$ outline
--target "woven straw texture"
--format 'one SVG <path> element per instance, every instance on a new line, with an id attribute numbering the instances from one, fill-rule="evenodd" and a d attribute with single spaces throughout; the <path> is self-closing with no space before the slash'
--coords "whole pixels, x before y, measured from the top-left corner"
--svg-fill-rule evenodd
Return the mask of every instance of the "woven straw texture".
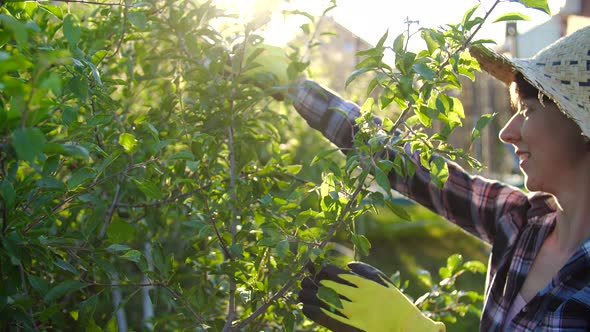
<path id="1" fill-rule="evenodd" d="M 477 58 L 482 68 L 498 79 L 508 84 L 514 79 L 516 72 L 520 72 L 531 84 L 544 93 L 556 103 L 559 109 L 575 121 L 580 127 L 584 135 L 590 138 L 590 26 L 581 29 L 559 40 L 545 48 L 529 59 L 515 59 L 511 60 L 483 47 L 479 46 L 470 48 L 472 55 Z"/>

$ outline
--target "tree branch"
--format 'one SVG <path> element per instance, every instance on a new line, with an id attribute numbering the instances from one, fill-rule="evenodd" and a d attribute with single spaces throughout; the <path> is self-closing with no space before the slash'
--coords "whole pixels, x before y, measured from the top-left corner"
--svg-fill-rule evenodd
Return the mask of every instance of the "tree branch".
<path id="1" fill-rule="evenodd" d="M 99 240 L 103 239 L 110 224 L 118 201 L 120 197 L 121 185 L 118 183 L 116 187 L 115 194 L 112 202 L 106 214 L 105 215 L 103 226 L 99 234 L 97 239 Z"/>
<path id="2" fill-rule="evenodd" d="M 236 175 L 234 141 L 234 131 L 232 126 L 230 125 L 227 129 L 229 155 L 230 173 L 230 186 L 229 188 L 232 202 L 231 203 L 231 222 L 230 229 L 232 245 L 236 245 L 237 221 L 237 211 L 236 206 L 237 202 L 236 185 Z M 229 298 L 227 319 L 224 327 L 222 331 L 227 332 L 233 330 L 232 325 L 233 320 L 237 317 L 236 308 L 236 285 L 233 274 L 229 279 Z M 232 254 L 229 257 L 230 262 L 234 261 Z M 233 110 L 233 102 L 232 104 L 232 112 Z"/>
<path id="3" fill-rule="evenodd" d="M 219 241 L 226 258 L 227 259 L 233 259 L 233 258 L 229 250 L 216 225 L 210 209 L 209 206 L 207 199 L 206 200 L 205 198 L 204 203 L 205 210 L 209 218 L 210 223 L 213 228 L 216 235 Z"/>
<path id="4" fill-rule="evenodd" d="M 28 288 L 26 283 L 24 269 L 22 265 L 23 264 L 19 265 L 19 269 L 23 290 L 23 294 L 27 299 L 29 296 Z M 28 311 L 33 327 L 35 331 L 39 331 L 39 329 L 36 324 L 35 321 L 32 309 L 32 307 L 29 307 Z"/>

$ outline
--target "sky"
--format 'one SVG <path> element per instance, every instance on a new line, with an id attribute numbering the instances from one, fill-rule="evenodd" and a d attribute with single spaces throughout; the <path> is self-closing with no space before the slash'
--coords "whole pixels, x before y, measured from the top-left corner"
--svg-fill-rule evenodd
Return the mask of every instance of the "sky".
<path id="1" fill-rule="evenodd" d="M 328 14 L 349 30 L 374 45 L 388 29 L 391 36 L 396 36 L 407 28 L 404 22 L 407 18 L 413 21 L 419 21 L 419 27 L 433 27 L 450 23 L 459 22 L 466 10 L 481 2 L 480 13 L 483 17 L 483 9 L 491 7 L 495 0 L 346 0 L 336 0 L 337 7 Z M 281 46 L 286 44 L 299 31 L 299 26 L 307 21 L 302 17 L 289 16 L 286 21 L 280 11 L 285 10 L 299 10 L 318 15 L 331 4 L 331 0 L 213 0 L 219 5 L 226 8 L 231 12 L 241 15 L 242 19 L 247 20 L 258 14 L 271 12 L 272 19 L 267 25 L 265 37 L 267 43 Z M 524 8 L 522 4 L 503 2 L 493 11 L 492 20 L 504 13 L 518 11 L 531 17 L 531 22 L 519 22 L 518 29 L 523 32 L 548 20 L 550 16 L 538 10 Z M 503 41 L 504 23 L 490 23 L 485 25 L 478 37 L 483 38 L 491 38 L 499 42 Z M 553 15 L 557 13 L 564 4 L 565 0 L 548 0 Z"/>

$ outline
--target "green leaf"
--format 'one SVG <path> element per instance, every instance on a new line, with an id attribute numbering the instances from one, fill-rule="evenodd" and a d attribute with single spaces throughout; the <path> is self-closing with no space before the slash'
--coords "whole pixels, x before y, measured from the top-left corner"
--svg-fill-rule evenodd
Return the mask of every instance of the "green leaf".
<path id="1" fill-rule="evenodd" d="M 14 147 L 16 151 L 18 158 L 33 163 L 37 157 L 41 156 L 43 152 L 44 146 L 46 142 L 45 137 L 39 128 L 17 128 L 13 134 L 12 141 Z"/>
<path id="2" fill-rule="evenodd" d="M 93 75 L 94 80 L 101 88 L 103 85 L 103 84 L 99 73 L 97 67 L 90 61 L 86 60 L 83 62 L 87 65 L 86 66 L 90 67 L 91 71 Z"/>
<path id="3" fill-rule="evenodd" d="M 506 13 L 500 16 L 493 21 L 493 23 L 505 21 L 522 21 L 522 20 L 526 21 L 530 21 L 531 19 L 530 17 L 522 13 L 516 12 L 509 12 L 511 13 Z"/>
<path id="4" fill-rule="evenodd" d="M 305 23 L 300 26 L 301 30 L 306 34 L 310 34 L 310 25 L 309 23 Z"/>
<path id="5" fill-rule="evenodd" d="M 466 26 L 471 19 L 472 16 L 475 11 L 480 7 L 480 3 L 477 4 L 469 9 L 465 12 L 462 21 L 462 25 Z"/>
<path id="6" fill-rule="evenodd" d="M 128 14 L 128 19 L 131 24 L 140 30 L 145 31 L 148 27 L 147 22 L 147 18 L 143 12 L 137 11 L 130 11 Z"/>
<path id="7" fill-rule="evenodd" d="M 522 3 L 525 7 L 530 8 L 532 8 L 540 10 L 550 15 L 551 15 L 551 12 L 547 0 L 518 0 L 516 1 Z"/>
<path id="8" fill-rule="evenodd" d="M 405 35 L 404 33 L 399 34 L 394 41 L 393 46 L 393 48 L 396 54 L 400 54 L 404 53 L 404 49 Z"/>
<path id="9" fill-rule="evenodd" d="M 375 69 L 371 67 L 364 67 L 354 71 L 347 79 L 345 83 L 345 87 L 346 87 L 360 76 L 363 74 L 371 71 Z"/>
<path id="10" fill-rule="evenodd" d="M 80 39 L 81 35 L 81 31 L 78 20 L 75 16 L 71 14 L 67 14 L 63 22 L 63 32 L 68 42 L 72 46 L 76 46 Z"/>
<path id="11" fill-rule="evenodd" d="M 6 179 L 3 179 L 0 184 L 0 194 L 4 202 L 4 207 L 9 210 L 11 210 L 14 206 L 16 199 L 16 193 L 14 189 L 12 184 Z"/>
<path id="12" fill-rule="evenodd" d="M 88 79 L 83 76 L 75 76 L 70 79 L 66 85 L 79 99 L 83 101 L 87 99 L 89 88 L 88 83 Z M 89 124 L 92 124 L 93 119 L 89 121 Z M 109 115 L 103 115 L 106 117 L 112 117 Z"/>
<path id="13" fill-rule="evenodd" d="M 356 234 L 352 234 L 352 239 L 353 243 L 358 250 L 359 250 L 361 255 L 363 256 L 367 256 L 369 255 L 369 251 L 371 247 L 370 241 L 363 235 Z"/>
<path id="14" fill-rule="evenodd" d="M 74 189 L 85 182 L 86 182 L 92 179 L 96 176 L 96 172 L 92 169 L 87 167 L 83 167 L 75 171 L 70 177 L 70 178 L 67 183 L 68 187 L 70 190 Z"/>
<path id="15" fill-rule="evenodd" d="M 51 302 L 69 293 L 75 292 L 80 290 L 90 285 L 89 283 L 77 281 L 78 280 L 67 280 L 54 287 L 45 294 L 44 299 L 45 302 Z"/>
<path id="16" fill-rule="evenodd" d="M 280 257 L 282 259 L 286 259 L 286 257 L 288 257 L 290 251 L 289 248 L 289 242 L 286 240 L 283 240 L 279 241 L 275 248 L 276 251 L 279 258 Z"/>
<path id="17" fill-rule="evenodd" d="M 459 266 L 462 264 L 463 260 L 463 259 L 462 255 L 458 254 L 453 254 L 447 258 L 447 267 L 451 273 L 453 273 L 458 270 Z"/>
<path id="18" fill-rule="evenodd" d="M 426 42 L 427 48 L 429 52 L 431 55 L 437 50 L 441 48 L 441 43 L 436 37 L 436 33 L 430 29 L 426 29 L 421 32 L 421 36 L 424 41 Z"/>
<path id="19" fill-rule="evenodd" d="M 379 167 L 375 167 L 374 171 L 375 179 L 379 186 L 386 191 L 388 195 L 391 190 L 391 185 L 389 181 L 389 179 L 386 173 L 382 171 Z"/>
<path id="20" fill-rule="evenodd" d="M 108 251 L 114 252 L 121 251 L 127 251 L 131 249 L 130 247 L 126 245 L 116 244 L 111 244 L 113 245 L 110 245 L 106 248 L 104 248 Z"/>
<path id="21" fill-rule="evenodd" d="M 382 48 L 388 36 L 388 29 L 382 36 L 379 40 L 375 47 L 377 49 L 378 49 Z"/>
<path id="22" fill-rule="evenodd" d="M 50 176 L 46 176 L 36 181 L 35 183 L 38 187 L 50 190 L 63 191 L 67 190 L 65 186 L 62 182 L 55 178 Z"/>
<path id="23" fill-rule="evenodd" d="M 392 201 L 387 199 L 385 200 L 384 201 L 386 206 L 396 215 L 401 218 L 405 220 L 411 221 L 412 219 L 410 214 L 403 208 L 398 204 L 396 204 Z"/>
<path id="24" fill-rule="evenodd" d="M 0 14 L 0 21 L 1 25 L 5 27 L 5 28 L 13 33 L 14 37 L 17 42 L 21 47 L 26 45 L 28 40 L 28 33 L 26 25 L 13 17 L 5 14 Z"/>
<path id="25" fill-rule="evenodd" d="M 485 265 L 482 262 L 473 260 L 467 262 L 463 264 L 463 267 L 469 271 L 475 273 L 485 273 L 487 269 Z"/>
<path id="26" fill-rule="evenodd" d="M 444 279 L 448 278 L 452 276 L 452 272 L 446 267 L 443 267 L 439 268 L 439 276 Z"/>
<path id="27" fill-rule="evenodd" d="M 412 66 L 412 67 L 416 73 L 417 73 L 427 80 L 432 80 L 436 74 L 437 73 L 425 64 L 423 63 L 417 63 Z"/>
<path id="28" fill-rule="evenodd" d="M 433 287 L 432 286 L 432 278 L 430 272 L 426 270 L 421 269 L 417 269 L 416 275 L 417 275 L 418 280 L 420 280 L 423 284 L 429 288 Z"/>
<path id="29" fill-rule="evenodd" d="M 387 132 L 391 131 L 394 125 L 393 121 L 392 120 L 388 118 L 384 118 L 382 122 L 382 126 L 383 130 L 387 131 Z"/>
<path id="30" fill-rule="evenodd" d="M 44 294 L 48 292 L 49 286 L 48 282 L 43 278 L 31 275 L 28 275 L 28 279 L 31 286 L 38 294 Z"/>
<path id="31" fill-rule="evenodd" d="M 229 250 L 233 257 L 236 258 L 241 258 L 243 255 L 243 249 L 241 245 L 239 244 L 232 244 L 229 246 Z"/>
<path id="32" fill-rule="evenodd" d="M 41 82 L 40 87 L 43 89 L 51 90 L 55 96 L 60 96 L 61 94 L 62 86 L 62 82 L 61 78 L 58 74 L 54 73 L 52 73 Z"/>
<path id="33" fill-rule="evenodd" d="M 444 185 L 444 184 L 448 178 L 449 174 L 448 165 L 446 161 L 442 157 L 436 156 L 430 163 L 430 172 L 431 178 L 436 185 L 441 189 Z"/>
<path id="34" fill-rule="evenodd" d="M 301 170 L 302 169 L 302 165 L 289 165 L 285 167 L 285 171 L 290 174 L 294 175 L 298 174 Z"/>
<path id="35" fill-rule="evenodd" d="M 317 294 L 319 298 L 320 299 L 333 307 L 340 309 L 344 308 L 343 307 L 339 294 L 337 292 L 330 288 L 322 286 L 320 286 Z"/>
<path id="36" fill-rule="evenodd" d="M 137 250 L 133 250 L 135 249 L 127 251 L 124 255 L 119 256 L 122 258 L 136 263 L 137 263 L 141 260 L 142 254 Z"/>
<path id="37" fill-rule="evenodd" d="M 163 192 L 160 187 L 157 186 L 153 183 L 147 180 L 141 180 L 134 178 L 133 177 L 133 181 L 144 194 L 149 198 L 161 199 L 164 193 Z"/>
<path id="38" fill-rule="evenodd" d="M 172 154 L 169 158 L 168 156 L 168 160 L 184 160 L 193 161 L 195 160 L 195 156 L 190 152 L 186 151 L 183 151 Z"/>
<path id="39" fill-rule="evenodd" d="M 61 7 L 52 5 L 42 4 L 39 3 L 39 7 L 55 16 L 57 18 L 61 20 L 63 17 L 63 13 Z"/>
<path id="40" fill-rule="evenodd" d="M 79 159 L 88 160 L 90 157 L 89 152 L 84 146 L 68 143 L 67 143 L 62 145 L 63 149 L 62 153 L 63 155 L 73 157 Z"/>
<path id="41" fill-rule="evenodd" d="M 111 242 L 118 243 L 122 243 L 127 242 L 133 240 L 135 233 L 135 227 L 126 222 L 119 220 L 113 220 L 110 224 L 107 230 L 107 235 Z"/>
<path id="42" fill-rule="evenodd" d="M 78 272 L 76 268 L 74 266 L 67 262 L 63 260 L 57 260 L 53 262 L 55 263 L 54 264 L 60 268 L 65 271 L 70 272 L 75 275 L 79 273 Z"/>
<path id="43" fill-rule="evenodd" d="M 134 152 L 138 144 L 138 142 L 132 134 L 128 133 L 122 133 L 119 137 L 119 144 L 123 147 L 126 152 L 130 153 Z"/>
<path id="44" fill-rule="evenodd" d="M 450 97 L 451 103 L 451 111 L 456 114 L 461 118 L 465 118 L 465 112 L 461 100 L 455 97 Z"/>
<path id="45" fill-rule="evenodd" d="M 471 143 L 472 143 L 478 138 L 481 136 L 481 130 L 487 126 L 488 124 L 492 122 L 495 117 L 497 113 L 492 113 L 494 114 L 485 114 L 480 117 L 471 133 Z"/>
<path id="46" fill-rule="evenodd" d="M 87 160 L 89 157 L 89 153 L 87 149 L 81 146 L 67 143 L 66 144 L 52 143 L 47 143 L 44 147 L 43 152 L 49 155 L 61 154 L 61 155 L 73 157 L 78 159 L 82 159 Z"/>

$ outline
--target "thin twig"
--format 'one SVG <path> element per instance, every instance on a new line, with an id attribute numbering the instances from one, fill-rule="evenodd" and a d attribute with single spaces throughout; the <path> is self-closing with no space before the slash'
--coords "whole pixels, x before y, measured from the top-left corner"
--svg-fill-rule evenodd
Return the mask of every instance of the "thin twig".
<path id="1" fill-rule="evenodd" d="M 106 214 L 105 215 L 103 226 L 99 234 L 97 239 L 99 240 L 103 239 L 110 224 L 119 199 L 120 197 L 121 187 L 119 183 L 118 183 L 116 187 L 115 194 L 112 202 Z"/>
<path id="2" fill-rule="evenodd" d="M 6 205 L 6 200 L 3 200 L 2 203 L 2 219 L 3 217 L 2 224 L 2 229 L 1 234 L 3 235 L 5 234 L 8 227 L 8 211 Z"/>
<path id="3" fill-rule="evenodd" d="M 204 324 L 204 320 L 203 319 L 195 310 L 185 298 L 176 292 L 168 286 L 163 286 L 168 292 L 172 294 L 175 300 L 180 299 L 183 303 L 185 307 L 186 308 L 190 311 L 193 316 L 199 323 L 200 324 Z"/>
<path id="4" fill-rule="evenodd" d="M 27 299 L 29 296 L 28 288 L 26 283 L 24 269 L 22 265 L 23 264 L 19 265 L 19 269 L 23 290 L 23 294 Z M 35 331 L 39 331 L 39 330 L 35 322 L 34 316 L 33 313 L 32 308 L 31 306 L 28 310 L 29 315 Z"/>
<path id="5" fill-rule="evenodd" d="M 231 197 L 231 221 L 230 230 L 232 245 L 236 245 L 237 221 L 237 210 L 236 206 L 237 202 L 236 185 L 236 174 L 234 142 L 234 129 L 230 125 L 227 129 L 229 154 L 230 176 L 230 185 L 229 189 Z M 225 325 L 222 331 L 224 332 L 228 331 L 232 331 L 232 322 L 237 317 L 236 308 L 236 283 L 233 279 L 233 276 L 229 276 L 229 294 L 228 313 Z M 230 262 L 234 261 L 232 254 L 228 257 Z M 233 102 L 231 106 L 233 112 Z"/>
<path id="6" fill-rule="evenodd" d="M 109 55 L 104 55 L 106 56 L 99 61 L 101 62 L 107 59 L 107 61 L 114 57 L 119 51 L 126 33 L 126 27 L 127 21 L 128 9 L 126 6 L 123 12 L 123 13 L 123 15 L 122 30 L 114 51 Z"/>
<path id="7" fill-rule="evenodd" d="M 221 235 L 217 226 L 215 220 L 212 215 L 212 213 L 209 207 L 208 201 L 205 197 L 204 202 L 205 211 L 209 217 L 209 219 L 211 226 L 212 226 L 218 240 L 219 241 L 223 251 L 226 258 L 227 259 L 231 259 L 233 258 L 229 250 L 225 241 Z"/>

